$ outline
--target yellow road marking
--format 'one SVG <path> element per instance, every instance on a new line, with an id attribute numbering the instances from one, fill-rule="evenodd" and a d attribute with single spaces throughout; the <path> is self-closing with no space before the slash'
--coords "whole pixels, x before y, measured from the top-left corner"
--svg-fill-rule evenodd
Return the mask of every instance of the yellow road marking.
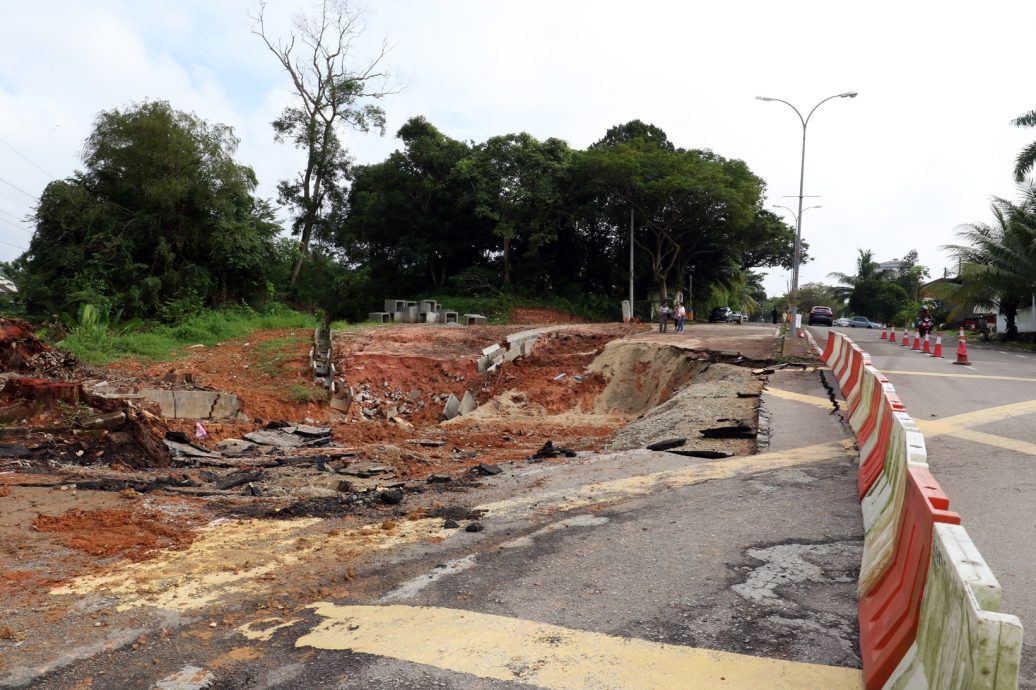
<path id="1" fill-rule="evenodd" d="M 1027 382 L 1036 382 L 1036 378 L 1029 378 L 1009 376 L 993 375 L 977 375 L 953 373 L 927 372 L 895 370 L 882 370 L 882 373 L 889 375 L 927 376 L 945 378 L 958 378 L 988 380 L 1003 380 Z"/>
<path id="2" fill-rule="evenodd" d="M 716 479 L 725 479 L 740 475 L 854 456 L 850 449 L 852 441 L 837 441 L 798 448 L 792 450 L 737 457 L 717 462 L 697 464 L 678 469 L 623 478 L 575 487 L 564 488 L 480 505 L 475 508 L 490 514 L 527 514 L 530 509 L 541 508 L 565 511 L 619 499 L 646 495 L 662 490 L 678 488 Z"/>
<path id="3" fill-rule="evenodd" d="M 296 647 L 311 647 L 328 650 L 348 650 L 398 659 L 485 678 L 524 683 L 552 690 L 570 690 L 618 688 L 654 690 L 693 688 L 700 690 L 750 688 L 839 690 L 864 688 L 860 670 L 780 660 L 619 637 L 502 616 L 445 608 L 409 606 L 338 606 L 321 601 L 310 606 L 327 619 L 296 641 Z"/>
<path id="4" fill-rule="evenodd" d="M 830 399 L 818 396 L 808 395 L 771 387 L 767 387 L 764 392 L 779 398 L 803 403 L 829 410 L 833 407 Z"/>
<path id="5" fill-rule="evenodd" d="M 1029 400 L 1015 403 L 987 408 L 944 418 L 931 422 L 925 422 L 931 424 L 946 425 L 956 427 L 968 427 L 1001 421 L 1029 414 L 1036 413 L 1036 400 Z"/>

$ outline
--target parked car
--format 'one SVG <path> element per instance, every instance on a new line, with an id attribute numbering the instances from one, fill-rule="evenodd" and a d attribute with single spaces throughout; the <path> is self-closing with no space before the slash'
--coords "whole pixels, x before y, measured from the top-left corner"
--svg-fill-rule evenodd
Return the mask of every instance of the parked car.
<path id="1" fill-rule="evenodd" d="M 732 311 L 728 320 L 728 322 L 734 323 L 743 324 L 747 317 L 741 312 L 737 311 Z"/>
<path id="2" fill-rule="evenodd" d="M 839 318 L 834 320 L 832 324 L 835 327 L 849 327 L 849 319 L 844 317 Z"/>
<path id="3" fill-rule="evenodd" d="M 714 307 L 710 313 L 709 320 L 710 323 L 723 322 L 729 322 L 733 311 L 728 307 L 722 306 L 724 307 Z"/>
<path id="4" fill-rule="evenodd" d="M 854 316 L 849 319 L 848 327 L 858 328 L 880 328 L 883 326 L 879 323 L 873 322 L 869 318 L 861 316 Z"/>
<path id="5" fill-rule="evenodd" d="M 832 326 L 834 319 L 832 308 L 825 306 L 813 306 L 808 317 L 808 324 L 811 325 L 821 324 L 823 325 Z"/>

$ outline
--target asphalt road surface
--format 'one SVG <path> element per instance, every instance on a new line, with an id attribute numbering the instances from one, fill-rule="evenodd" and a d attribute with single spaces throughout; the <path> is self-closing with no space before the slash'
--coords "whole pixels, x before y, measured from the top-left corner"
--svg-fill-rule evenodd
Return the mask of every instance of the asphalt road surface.
<path id="1" fill-rule="evenodd" d="M 908 412 L 924 432 L 929 462 L 933 473 L 950 498 L 950 507 L 961 514 L 962 522 L 1002 585 L 1002 611 L 1019 616 L 1024 626 L 1036 625 L 1036 424 L 1036 353 L 1009 350 L 992 344 L 967 345 L 971 366 L 954 365 L 957 339 L 953 334 L 943 339 L 943 359 L 936 359 L 880 339 L 880 330 L 840 329 L 871 355 L 872 363 L 890 379 Z M 1030 632 L 1026 637 L 1021 666 L 1021 687 L 1036 688 L 1036 645 Z M 826 340 L 828 328 L 810 327 L 821 347 Z"/>

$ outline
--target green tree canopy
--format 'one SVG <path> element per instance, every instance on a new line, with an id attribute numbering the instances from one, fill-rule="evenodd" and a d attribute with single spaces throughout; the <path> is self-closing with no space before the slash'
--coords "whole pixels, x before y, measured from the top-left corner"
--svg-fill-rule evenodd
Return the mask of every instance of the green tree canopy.
<path id="1" fill-rule="evenodd" d="M 976 304 L 996 304 L 1007 321 L 1006 338 L 1013 339 L 1018 336 L 1016 317 L 1019 306 L 1036 292 L 1036 185 L 1031 184 L 1022 188 L 1022 198 L 1017 204 L 997 197 L 992 201 L 991 208 L 994 221 L 990 223 L 972 223 L 962 226 L 957 234 L 965 244 L 947 245 L 945 249 L 961 261 L 960 284 L 947 284 L 939 296 L 948 298 L 958 305 L 957 311 L 968 311 Z"/>
<path id="2" fill-rule="evenodd" d="M 277 227 L 267 204 L 252 197 L 257 182 L 252 169 L 233 160 L 238 142 L 230 128 L 175 110 L 167 102 L 147 102 L 133 107 L 102 112 L 84 146 L 84 169 L 46 186 L 36 210 L 36 229 L 27 252 L 16 262 L 22 296 L 29 314 L 44 316 L 74 311 L 82 303 L 114 307 L 128 316 L 149 318 L 196 307 L 259 297 L 265 293 Z"/>

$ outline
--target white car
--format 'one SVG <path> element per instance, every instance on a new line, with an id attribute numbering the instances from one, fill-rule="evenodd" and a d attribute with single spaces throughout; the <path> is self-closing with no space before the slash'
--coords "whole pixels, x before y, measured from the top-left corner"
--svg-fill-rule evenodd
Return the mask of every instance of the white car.
<path id="1" fill-rule="evenodd" d="M 850 324 L 848 318 L 842 317 L 841 318 L 835 319 L 832 325 L 835 327 L 848 327 Z"/>

